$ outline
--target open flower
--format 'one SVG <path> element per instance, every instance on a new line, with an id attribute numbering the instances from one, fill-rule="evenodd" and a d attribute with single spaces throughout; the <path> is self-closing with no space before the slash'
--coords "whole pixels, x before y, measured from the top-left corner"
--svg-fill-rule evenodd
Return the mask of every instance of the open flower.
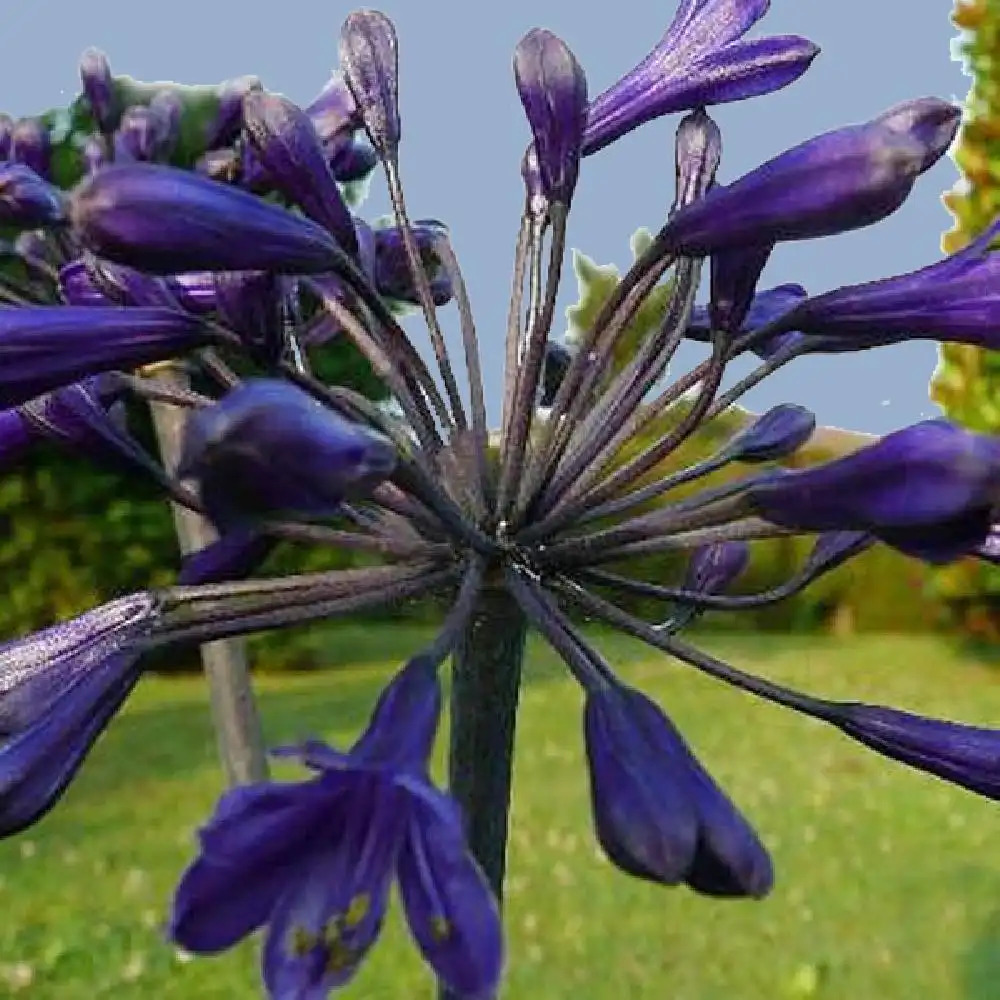
<path id="1" fill-rule="evenodd" d="M 314 743 L 284 750 L 318 772 L 314 779 L 297 784 L 267 783 L 229 791 L 200 835 L 201 852 L 183 878 L 176 892 L 170 934 L 179 945 L 194 953 L 211 954 L 225 949 L 265 924 L 268 932 L 263 951 L 264 980 L 271 997 L 322 996 L 351 980 L 381 930 L 392 882 L 395 878 L 414 941 L 443 984 L 460 997 L 488 999 L 497 988 L 502 962 L 501 922 L 490 889 L 464 845 L 461 817 L 453 802 L 429 783 L 426 766 L 441 707 L 435 663 L 419 655 L 402 669 L 383 694 L 368 727 L 348 753 Z"/>

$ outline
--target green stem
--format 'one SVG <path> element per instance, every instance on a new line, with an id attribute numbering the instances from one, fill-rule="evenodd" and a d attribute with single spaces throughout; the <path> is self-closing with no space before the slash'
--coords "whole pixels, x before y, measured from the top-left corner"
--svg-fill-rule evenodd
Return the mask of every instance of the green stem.
<path id="1" fill-rule="evenodd" d="M 449 764 L 450 790 L 464 813 L 469 848 L 482 869 L 499 903 L 503 894 L 515 724 L 527 624 L 522 613 L 506 590 L 484 590 L 453 654 Z M 451 992 L 442 989 L 439 1000 L 458 1000 Z"/>

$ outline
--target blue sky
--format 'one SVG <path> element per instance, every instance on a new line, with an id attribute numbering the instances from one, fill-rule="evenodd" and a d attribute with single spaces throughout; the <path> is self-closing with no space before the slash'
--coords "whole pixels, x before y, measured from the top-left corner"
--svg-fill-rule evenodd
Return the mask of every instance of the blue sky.
<path id="1" fill-rule="evenodd" d="M 622 0 L 603 5 L 604 14 L 582 14 L 589 6 L 567 0 L 508 0 L 498 5 L 453 0 L 385 1 L 380 7 L 396 21 L 401 50 L 404 177 L 412 216 L 439 218 L 449 223 L 477 311 L 491 411 L 497 411 L 509 272 L 522 195 L 518 167 L 528 134 L 511 76 L 510 57 L 520 36 L 531 27 L 546 26 L 566 39 L 587 71 L 590 93 L 597 94 L 635 64 L 659 39 L 674 13 L 674 1 Z M 0 108 L 19 116 L 63 103 L 77 91 L 77 57 L 88 44 L 106 50 L 115 71 L 140 78 L 204 83 L 255 72 L 268 87 L 304 104 L 320 89 L 336 62 L 339 25 L 350 8 L 321 0 L 277 4 L 224 0 L 174 0 L 168 5 L 102 0 L 73 5 L 63 0 L 35 0 L 5 10 L 0 68 Z M 725 182 L 809 135 L 873 116 L 901 99 L 930 95 L 962 101 L 970 83 L 952 57 L 951 5 L 943 0 L 776 0 L 754 34 L 804 34 L 823 49 L 806 76 L 780 93 L 714 110 L 725 140 L 719 179 Z M 745 398 L 755 410 L 789 399 L 812 407 L 823 423 L 880 433 L 935 413 L 926 389 L 937 358 L 934 344 L 919 343 L 862 354 L 799 360 Z M 657 228 L 672 197 L 672 144 L 677 115 L 646 126 L 585 162 L 571 220 L 570 243 L 602 263 L 628 264 L 628 237 L 640 226 Z M 958 177 L 947 157 L 923 177 L 906 205 L 890 219 L 870 229 L 827 240 L 786 245 L 774 253 L 761 286 L 796 280 L 813 292 L 909 270 L 938 258 L 940 236 L 951 224 L 939 197 Z M 387 206 L 378 182 L 363 214 L 381 215 Z M 560 304 L 573 302 L 576 284 L 568 272 Z M 693 346 L 677 360 L 684 369 L 701 356 Z"/>

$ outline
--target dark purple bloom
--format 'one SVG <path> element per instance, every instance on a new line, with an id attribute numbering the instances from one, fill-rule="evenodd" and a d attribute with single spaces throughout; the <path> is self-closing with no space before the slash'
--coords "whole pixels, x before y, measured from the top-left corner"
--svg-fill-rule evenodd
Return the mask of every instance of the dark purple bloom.
<path id="1" fill-rule="evenodd" d="M 370 144 L 364 141 L 349 141 L 332 146 L 324 145 L 330 170 L 337 182 L 345 184 L 364 179 L 378 163 L 378 156 Z"/>
<path id="2" fill-rule="evenodd" d="M 585 731 L 595 825 L 599 842 L 613 863 L 628 874 L 670 886 L 683 882 L 699 893 L 716 896 L 766 896 L 773 884 L 771 860 L 751 827 L 696 760 L 673 725 L 653 702 L 637 691 L 616 685 L 589 692 L 585 709 Z"/>
<path id="3" fill-rule="evenodd" d="M 334 270 L 343 259 L 343 251 L 325 228 L 242 191 L 186 171 L 161 165 L 135 164 L 107 167 L 81 182 L 71 194 L 71 218 L 80 241 L 98 255 L 151 273 L 166 274 L 207 270 L 270 270 L 279 273 L 310 273 Z"/>
<path id="4" fill-rule="evenodd" d="M 148 106 L 134 106 L 126 109 L 123 113 L 114 136 L 115 160 L 120 163 L 135 161 L 149 162 L 155 160 L 159 154 L 160 123 L 153 111 Z"/>
<path id="5" fill-rule="evenodd" d="M 568 369 L 572 358 L 570 351 L 562 345 L 550 340 L 546 344 L 543 366 L 542 389 L 540 404 L 543 408 L 551 406 Z"/>
<path id="6" fill-rule="evenodd" d="M 218 107 L 215 116 L 207 130 L 205 138 L 205 148 L 211 151 L 229 145 L 237 139 L 241 131 L 243 123 L 243 103 L 245 96 L 253 91 L 263 89 L 259 78 L 248 75 L 226 81 L 217 88 Z"/>
<path id="7" fill-rule="evenodd" d="M 253 91 L 245 96 L 243 114 L 245 131 L 272 183 L 288 199 L 299 206 L 307 216 L 323 226 L 334 235 L 341 246 L 353 253 L 356 249 L 356 239 L 351 216 L 331 173 L 319 138 L 308 116 L 285 98 L 260 91 Z"/>
<path id="8" fill-rule="evenodd" d="M 396 227 L 374 228 L 374 255 L 372 279 L 380 294 L 388 298 L 413 303 L 420 302 L 410 272 L 401 231 Z M 434 245 L 436 241 L 447 236 L 447 227 L 435 220 L 417 220 L 412 227 L 423 266 L 429 275 L 433 302 L 441 307 L 450 301 L 453 291 L 450 281 L 434 251 Z"/>
<path id="9" fill-rule="evenodd" d="M 720 250 L 712 255 L 710 263 L 710 299 L 708 311 L 713 329 L 731 334 L 739 329 L 745 318 L 753 298 L 757 282 L 773 249 L 773 244 L 766 243 L 761 245 L 742 246 Z"/>
<path id="10" fill-rule="evenodd" d="M 167 478 L 162 468 L 129 431 L 121 392 L 112 376 L 105 374 L 91 377 L 26 402 L 19 409 L 38 437 L 52 440 L 68 451 L 114 468 L 140 472 L 162 485 Z"/>
<path id="11" fill-rule="evenodd" d="M 805 349 L 856 349 L 919 338 L 962 343 L 993 349 L 1000 348 L 1000 291 L 1000 255 L 991 249 L 1000 234 L 999 221 L 971 243 L 953 255 L 921 269 L 885 279 L 840 288 L 806 300 L 787 313 L 780 327 L 806 334 Z"/>
<path id="12" fill-rule="evenodd" d="M 875 122 L 902 134 L 916 136 L 927 152 L 922 171 L 932 167 L 948 148 L 955 136 L 960 110 L 952 103 L 929 97 L 900 102 L 875 118 Z"/>
<path id="13" fill-rule="evenodd" d="M 11 160 L 23 164 L 31 169 L 43 179 L 48 179 L 51 156 L 51 140 L 48 129 L 41 121 L 31 118 L 19 120 L 14 126 L 12 133 Z"/>
<path id="14" fill-rule="evenodd" d="M 865 531 L 907 554 L 932 562 L 947 562 L 969 552 L 987 537 L 995 508 L 1000 505 L 1000 439 L 967 431 L 945 420 L 930 420 L 899 430 L 842 458 L 806 469 L 778 473 L 748 485 L 747 493 L 759 515 L 773 523 L 800 531 Z"/>
<path id="15" fill-rule="evenodd" d="M 766 11 L 770 0 L 682 0 L 671 26 L 653 51 L 639 64 L 591 103 L 584 146 L 584 156 L 597 151 L 640 125 L 665 114 L 754 97 L 780 89 L 803 74 L 820 50 L 812 42 L 797 36 L 775 36 L 743 42 L 742 37 Z"/>
<path id="16" fill-rule="evenodd" d="M 676 193 L 672 211 L 703 196 L 713 183 L 721 157 L 722 147 L 721 133 L 717 125 L 703 109 L 699 109 L 683 118 L 678 127 L 675 141 Z"/>
<path id="17" fill-rule="evenodd" d="M 224 535 L 216 541 L 184 557 L 177 582 L 182 585 L 193 585 L 242 579 L 254 572 L 275 547 L 276 539 L 249 529 L 236 529 Z"/>
<path id="18" fill-rule="evenodd" d="M 17 466 L 20 461 L 38 440 L 38 436 L 32 425 L 21 410 L 17 407 L 0 410 L 0 471 L 7 471 Z"/>
<path id="19" fill-rule="evenodd" d="M 9 115 L 4 113 L 0 113 L 0 161 L 7 161 L 10 156 L 13 140 L 14 119 Z"/>
<path id="20" fill-rule="evenodd" d="M 100 135 L 90 135 L 85 142 L 81 154 L 84 163 L 85 173 L 92 174 L 107 164 L 109 160 L 106 141 Z"/>
<path id="21" fill-rule="evenodd" d="M 372 144 L 382 157 L 394 157 L 401 135 L 398 105 L 398 59 L 396 31 L 392 23 L 383 13 L 371 10 L 360 10 L 349 14 L 341 30 L 340 61 L 345 80 L 355 101 L 359 115 Z"/>
<path id="22" fill-rule="evenodd" d="M 64 265 L 59 272 L 60 293 L 69 305 L 90 306 L 108 305 L 156 307 L 182 311 L 182 306 L 167 280 L 140 272 L 129 267 L 90 257 L 84 257 Z"/>
<path id="23" fill-rule="evenodd" d="M 103 52 L 95 48 L 87 48 L 82 55 L 80 63 L 80 74 L 83 91 L 86 97 L 98 129 L 105 134 L 111 133 L 115 125 L 115 97 L 114 82 L 107 57 Z"/>
<path id="24" fill-rule="evenodd" d="M 684 590 L 700 594 L 721 594 L 743 573 L 749 561 L 749 546 L 743 541 L 726 541 L 702 545 L 693 550 L 689 559 L 683 585 Z"/>
<path id="25" fill-rule="evenodd" d="M 587 87 L 585 74 L 568 46 L 554 34 L 544 29 L 534 29 L 519 42 L 514 57 L 514 74 L 519 93 L 532 133 L 537 156 L 542 190 L 549 201 L 569 206 L 577 182 L 584 128 L 587 120 Z"/>
<path id="26" fill-rule="evenodd" d="M 39 306 L 0 310 L 0 405 L 13 406 L 46 392 L 103 371 L 132 368 L 173 357 L 207 343 L 206 333 L 198 319 L 181 312 L 158 308 Z"/>
<path id="27" fill-rule="evenodd" d="M 814 238 L 849 231 L 878 222 L 903 205 L 918 175 L 944 153 L 959 123 L 960 109 L 941 101 L 942 115 L 951 108 L 951 132 L 918 127 L 905 132 L 877 120 L 820 135 L 786 151 L 728 185 L 717 185 L 699 200 L 676 212 L 663 231 L 664 245 L 679 254 L 706 255 L 728 247 Z"/>
<path id="28" fill-rule="evenodd" d="M 239 335 L 250 351 L 264 364 L 273 364 L 279 360 L 284 346 L 282 323 L 282 280 L 270 272 L 220 272 L 215 275 L 215 306 L 220 320 Z"/>
<path id="29" fill-rule="evenodd" d="M 342 73 L 333 74 L 321 92 L 304 110 L 311 120 L 322 142 L 340 144 L 362 126 L 362 121 L 353 95 Z"/>
<path id="30" fill-rule="evenodd" d="M 36 228 L 56 225 L 66 220 L 62 193 L 44 180 L 28 166 L 15 162 L 0 163 L 0 224 L 25 228 Z"/>
<path id="31" fill-rule="evenodd" d="M 148 106 L 156 125 L 156 130 L 158 154 L 161 159 L 167 159 L 174 151 L 179 140 L 183 106 L 180 97 L 172 91 L 164 90 L 159 92 L 153 97 Z"/>
<path id="32" fill-rule="evenodd" d="M 397 453 L 389 441 L 360 425 L 350 423 L 285 381 L 259 379 L 247 381 L 227 394 L 219 403 L 193 413 L 186 423 L 183 453 L 177 475 L 197 479 L 204 505 L 220 529 L 243 526 L 250 521 L 283 513 L 305 516 L 331 516 L 344 499 L 364 496 L 393 472 Z"/>
<path id="33" fill-rule="evenodd" d="M 783 284 L 755 295 L 751 301 L 741 325 L 740 332 L 745 334 L 770 324 L 791 310 L 807 297 L 807 291 L 799 284 Z M 685 335 L 688 339 L 704 342 L 709 340 L 711 328 L 708 308 L 704 307 L 695 307 L 692 311 Z M 754 350 L 763 354 L 766 348 L 771 354 L 785 335 L 776 335 L 773 339 L 769 338 L 762 344 L 754 345 Z"/>
<path id="34" fill-rule="evenodd" d="M 793 453 L 811 437 L 816 425 L 815 415 L 804 407 L 794 404 L 779 404 L 758 417 L 738 432 L 722 449 L 729 461 L 737 461 L 753 463 L 771 461 Z"/>
<path id="35" fill-rule="evenodd" d="M 140 592 L 111 602 L 75 618 L 0 647 L 0 836 L 12 836 L 40 819 L 60 798 L 97 738 L 128 696 L 139 677 L 138 660 L 142 651 L 142 641 L 151 631 L 159 613 L 155 596 Z"/>
<path id="36" fill-rule="evenodd" d="M 441 695 L 435 664 L 419 655 L 403 668 L 382 695 L 365 732 L 347 754 L 313 741 L 290 751 L 319 775 L 300 784 L 265 783 L 232 790 L 221 799 L 214 816 L 200 833 L 201 853 L 181 879 L 174 902 L 170 936 L 186 950 L 206 955 L 224 950 L 267 923 L 263 962 L 265 984 L 271 997 L 323 996 L 352 979 L 381 929 L 394 876 L 414 940 L 442 983 L 460 997 L 486 998 L 495 994 L 504 956 L 499 912 L 484 878 L 465 848 L 461 818 L 453 802 L 429 784 L 426 763 L 439 719 Z"/>
<path id="37" fill-rule="evenodd" d="M 929 718 L 890 708 L 857 703 L 837 704 L 831 721 L 846 734 L 882 754 L 916 769 L 932 774 L 993 800 L 1000 799 L 1000 731 Z"/>

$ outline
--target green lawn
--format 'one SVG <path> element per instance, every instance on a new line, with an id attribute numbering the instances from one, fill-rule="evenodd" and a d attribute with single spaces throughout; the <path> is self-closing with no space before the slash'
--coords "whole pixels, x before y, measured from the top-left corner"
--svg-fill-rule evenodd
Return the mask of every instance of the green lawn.
<path id="1" fill-rule="evenodd" d="M 727 691 L 617 636 L 599 641 L 627 679 L 642 686 L 669 710 L 706 764 L 749 815 L 774 853 L 779 885 L 763 903 L 712 901 L 639 883 L 620 874 L 598 857 L 590 830 L 580 731 L 580 696 L 541 644 L 532 646 L 519 730 L 508 903 L 509 969 L 505 997 L 538 1000 L 778 1000 L 803 996 L 847 1000 L 989 1000 L 1000 997 L 1000 817 L 994 805 L 883 760 L 826 729 Z M 220 782 L 203 689 L 198 680 L 145 682 L 95 751 L 62 805 L 36 828 L 0 848 L 0 994 L 41 1000 L 136 1000 L 140 998 L 230 1000 L 258 995 L 254 944 L 221 958 L 191 960 L 164 943 L 160 929 L 175 878 L 191 854 L 193 829 L 213 806 Z M 712 637 L 707 647 L 772 677 L 835 696 L 880 700 L 930 713 L 983 722 L 1000 720 L 1000 674 L 963 659 L 945 644 L 917 638 L 808 641 L 781 637 Z M 419 640 L 411 628 L 345 630 L 339 644 L 351 667 L 321 675 L 265 679 L 260 685 L 269 741 L 277 742 L 320 733 L 343 743 L 364 723 L 380 681 Z M 383 1000 L 431 996 L 427 976 L 396 920 L 346 996 Z"/>

